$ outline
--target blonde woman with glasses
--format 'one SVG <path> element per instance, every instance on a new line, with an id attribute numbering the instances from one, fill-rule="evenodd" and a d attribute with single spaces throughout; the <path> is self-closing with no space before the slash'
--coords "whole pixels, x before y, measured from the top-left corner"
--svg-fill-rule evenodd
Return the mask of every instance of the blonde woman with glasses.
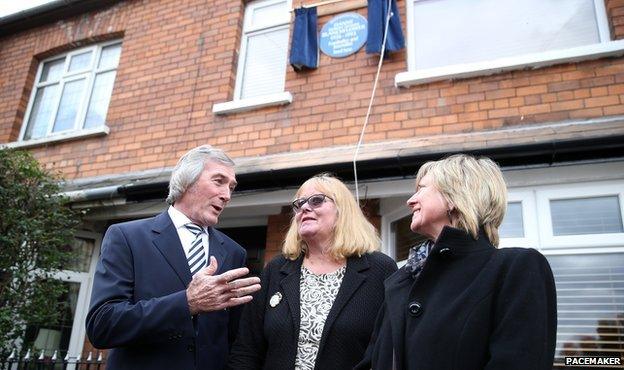
<path id="1" fill-rule="evenodd" d="M 262 273 L 261 282 L 262 289 L 254 297 L 253 302 L 245 307 L 238 336 L 230 354 L 229 369 L 240 369 L 301 370 L 350 369 L 361 360 L 369 342 L 375 319 L 384 297 L 383 280 L 397 270 L 395 262 L 389 257 L 379 252 L 380 241 L 376 229 L 364 216 L 350 191 L 339 179 L 323 173 L 308 180 L 299 188 L 292 203 L 293 217 L 284 242 L 283 253 L 268 264 Z"/>
<path id="2" fill-rule="evenodd" d="M 553 276 L 547 260 L 535 249 L 515 248 L 497 248 L 499 241 L 498 229 L 506 212 L 507 190 L 500 168 L 490 159 L 456 155 L 424 164 L 416 176 L 416 192 L 406 203 L 412 213 L 411 230 L 426 237 L 427 241 L 411 249 L 406 265 L 385 281 L 385 299 L 366 358 L 356 369 L 395 370 L 551 370 L 553 365 L 556 331 L 556 297 Z"/>

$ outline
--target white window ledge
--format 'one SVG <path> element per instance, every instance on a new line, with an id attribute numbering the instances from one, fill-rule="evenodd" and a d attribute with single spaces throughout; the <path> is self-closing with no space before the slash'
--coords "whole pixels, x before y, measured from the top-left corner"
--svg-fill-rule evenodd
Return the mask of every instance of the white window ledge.
<path id="1" fill-rule="evenodd" d="M 213 113 L 221 115 L 237 113 L 265 107 L 290 104 L 293 98 L 291 92 L 283 92 L 274 94 L 261 96 L 252 98 L 229 101 L 227 102 L 214 104 L 212 109 Z"/>
<path id="2" fill-rule="evenodd" d="M 63 132 L 41 138 L 29 140 L 13 142 L 4 144 L 0 144 L 0 148 L 27 148 L 60 142 L 87 138 L 108 135 L 110 131 L 109 127 L 105 125 L 95 128 L 84 130 L 67 132 Z"/>
<path id="3" fill-rule="evenodd" d="M 560 50 L 529 54 L 521 56 L 504 58 L 488 61 L 432 68 L 418 71 L 410 71 L 398 73 L 395 77 L 395 86 L 400 87 L 407 87 L 413 85 L 424 84 L 441 80 L 456 79 L 461 79 L 493 74 L 512 70 L 544 67 L 556 64 L 618 56 L 624 55 L 624 39 L 605 43 Z"/>

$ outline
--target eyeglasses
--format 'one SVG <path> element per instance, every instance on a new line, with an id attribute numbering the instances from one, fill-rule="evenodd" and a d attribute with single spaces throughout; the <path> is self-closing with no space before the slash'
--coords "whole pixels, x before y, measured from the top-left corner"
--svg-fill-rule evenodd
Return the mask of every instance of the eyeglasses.
<path id="1" fill-rule="evenodd" d="M 301 212 L 302 207 L 307 203 L 312 209 L 318 208 L 324 203 L 326 198 L 332 201 L 334 200 L 328 196 L 324 194 L 315 194 L 305 198 L 301 198 L 297 199 L 292 202 L 292 208 L 295 213 Z"/>

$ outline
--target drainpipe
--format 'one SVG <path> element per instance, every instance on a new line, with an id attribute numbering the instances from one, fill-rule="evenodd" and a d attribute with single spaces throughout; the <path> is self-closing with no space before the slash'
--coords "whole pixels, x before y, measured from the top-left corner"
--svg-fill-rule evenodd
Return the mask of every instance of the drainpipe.
<path id="1" fill-rule="evenodd" d="M 112 199 L 120 196 L 119 190 L 119 185 L 112 185 L 103 187 L 81 190 L 62 192 L 61 195 L 69 198 L 69 202 L 72 203 L 88 201 L 95 200 L 101 200 Z"/>

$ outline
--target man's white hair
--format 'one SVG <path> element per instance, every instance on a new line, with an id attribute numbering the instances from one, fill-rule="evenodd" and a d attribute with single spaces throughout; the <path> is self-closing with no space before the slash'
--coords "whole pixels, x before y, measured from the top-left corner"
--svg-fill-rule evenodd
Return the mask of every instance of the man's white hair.
<path id="1" fill-rule="evenodd" d="M 171 176 L 169 184 L 169 193 L 166 199 L 167 203 L 172 205 L 181 198 L 185 191 L 197 181 L 204 169 L 207 161 L 216 161 L 234 168 L 235 164 L 231 158 L 220 149 L 214 148 L 209 145 L 203 145 L 190 150 L 182 156 L 173 170 Z"/>

